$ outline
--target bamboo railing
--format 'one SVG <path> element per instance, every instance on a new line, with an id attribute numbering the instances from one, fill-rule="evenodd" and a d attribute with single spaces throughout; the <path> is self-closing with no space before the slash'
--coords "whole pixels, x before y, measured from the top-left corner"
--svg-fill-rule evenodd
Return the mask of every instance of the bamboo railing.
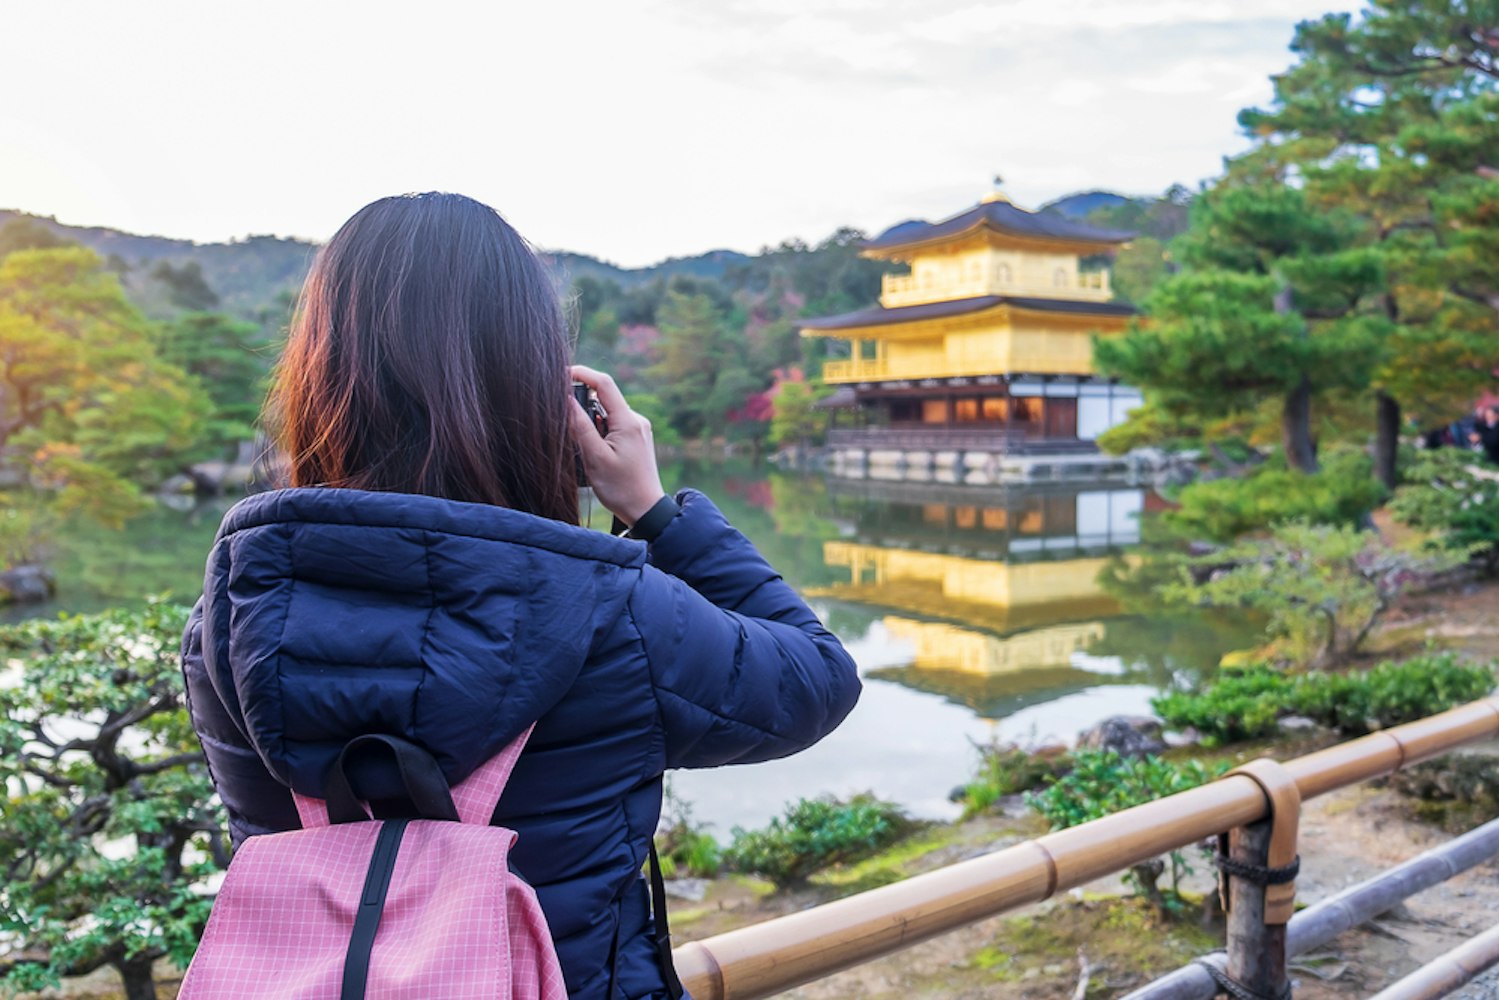
<path id="1" fill-rule="evenodd" d="M 750 1000 L 773 995 L 981 920 L 1047 899 L 1092 880 L 1227 831 L 1269 819 L 1271 806 L 1260 783 L 1245 774 L 1234 774 L 1204 786 L 909 879 L 797 913 L 679 946 L 674 953 L 678 973 L 695 1000 Z M 1499 732 L 1499 698 L 1486 698 L 1422 720 L 1351 741 L 1278 765 L 1293 781 L 1302 801 L 1373 778 Z"/>
<path id="2" fill-rule="evenodd" d="M 1370 1000 L 1432 1000 L 1446 996 L 1487 970 L 1499 964 L 1499 927 L 1495 927 L 1467 941 L 1378 993 Z"/>
<path id="3" fill-rule="evenodd" d="M 1296 913 L 1288 926 L 1287 955 L 1304 955 L 1326 945 L 1340 934 L 1385 913 L 1407 898 L 1432 887 L 1499 855 L 1499 820 L 1494 820 Z M 1224 968 L 1226 958 L 1220 952 L 1178 969 L 1125 996 L 1122 1000 L 1210 1000 L 1219 990 L 1204 961 Z"/>

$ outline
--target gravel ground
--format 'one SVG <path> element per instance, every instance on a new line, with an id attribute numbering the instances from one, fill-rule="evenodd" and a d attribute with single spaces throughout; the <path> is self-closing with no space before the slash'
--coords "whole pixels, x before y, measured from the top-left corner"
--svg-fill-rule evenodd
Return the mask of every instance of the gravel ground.
<path id="1" fill-rule="evenodd" d="M 1499 969 L 1491 969 L 1457 992 L 1449 995 L 1455 1000 L 1496 1000 L 1499 996 Z"/>

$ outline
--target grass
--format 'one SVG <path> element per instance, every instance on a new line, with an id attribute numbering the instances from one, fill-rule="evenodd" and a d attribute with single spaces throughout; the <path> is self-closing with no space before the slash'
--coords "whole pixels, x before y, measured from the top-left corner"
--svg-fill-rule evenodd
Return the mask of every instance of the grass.
<path id="1" fill-rule="evenodd" d="M 874 878 L 880 884 L 902 878 L 911 873 L 907 869 L 912 863 L 935 851 L 962 841 L 965 835 L 959 825 L 934 825 L 926 828 L 906 838 L 874 856 L 848 865 L 835 867 L 813 875 L 813 884 L 842 887 L 864 882 Z M 892 874 L 894 878 L 883 878 Z"/>
<path id="2" fill-rule="evenodd" d="M 1144 900 L 1124 897 L 1101 897 L 1062 901 L 1036 914 L 1015 917 L 1005 921 L 994 940 L 973 955 L 968 966 L 997 982 L 1045 979 L 1060 994 L 1069 994 L 1078 977 L 1078 952 L 1084 954 L 1093 969 L 1088 995 L 1102 995 L 1104 978 L 1115 988 L 1124 979 L 1141 982 L 1171 970 L 1223 945 L 1219 934 L 1203 929 L 1195 917 L 1164 922 Z"/>

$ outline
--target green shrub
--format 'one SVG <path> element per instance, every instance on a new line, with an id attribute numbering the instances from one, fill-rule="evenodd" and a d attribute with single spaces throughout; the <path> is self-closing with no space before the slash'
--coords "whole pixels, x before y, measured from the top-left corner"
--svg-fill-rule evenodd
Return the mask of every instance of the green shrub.
<path id="1" fill-rule="evenodd" d="M 1389 509 L 1396 519 L 1413 527 L 1433 532 L 1429 545 L 1434 548 L 1479 557 L 1487 574 L 1499 573 L 1499 481 L 1484 475 L 1477 455 L 1461 449 L 1444 448 L 1423 452 L 1407 466 L 1405 473 L 1406 484 L 1398 489 Z"/>
<path id="2" fill-rule="evenodd" d="M 1224 673 L 1202 693 L 1172 691 L 1151 700 L 1152 709 L 1170 729 L 1181 730 L 1191 727 L 1197 730 L 1204 745 L 1215 746 L 1268 736 L 1276 732 L 1278 720 L 1291 696 L 1295 681 L 1289 676 L 1260 663 L 1246 668 Z"/>
<path id="3" fill-rule="evenodd" d="M 1070 754 L 1064 753 L 1036 753 L 1011 744 L 991 743 L 977 746 L 980 760 L 976 775 L 963 789 L 964 812 L 965 818 L 985 812 L 1001 798 L 1041 787 L 1047 780 L 1056 778 L 1067 772 L 1072 766 Z"/>
<path id="4" fill-rule="evenodd" d="M 665 784 L 663 809 L 657 835 L 658 854 L 664 878 L 684 876 L 699 878 L 711 878 L 718 874 L 722 860 L 722 851 L 717 841 L 704 826 L 694 821 L 690 804 L 675 795 L 669 781 Z"/>
<path id="5" fill-rule="evenodd" d="M 1040 792 L 1027 795 L 1025 800 L 1044 817 L 1054 829 L 1067 828 L 1195 787 L 1214 779 L 1227 769 L 1226 763 L 1208 765 L 1196 760 L 1174 761 L 1151 755 L 1136 758 L 1123 757 L 1113 750 L 1078 750 L 1073 755 L 1073 769 Z"/>
<path id="6" fill-rule="evenodd" d="M 1371 461 L 1359 452 L 1332 452 L 1321 471 L 1309 475 L 1267 463 L 1246 477 L 1200 481 L 1183 488 L 1178 498 L 1179 508 L 1165 516 L 1178 530 L 1197 538 L 1224 543 L 1292 521 L 1354 526 L 1384 497 L 1382 488 L 1373 477 Z"/>
<path id="7" fill-rule="evenodd" d="M 1399 663 L 1387 662 L 1365 672 L 1342 674 L 1309 674 L 1297 679 L 1294 697 L 1294 710 L 1349 735 L 1358 735 L 1424 718 L 1487 695 L 1494 687 L 1493 667 L 1463 663 L 1453 653 L 1428 654 Z"/>
<path id="8" fill-rule="evenodd" d="M 1495 687 L 1493 666 L 1465 663 L 1452 653 L 1426 654 L 1402 662 L 1387 662 L 1366 671 L 1289 675 L 1261 665 L 1227 674 L 1198 693 L 1172 692 L 1152 700 L 1153 709 L 1171 729 L 1197 728 L 1205 745 L 1218 745 L 1272 734 L 1281 715 L 1301 714 L 1350 736 L 1415 721 L 1487 695 Z"/>
<path id="9" fill-rule="evenodd" d="M 1073 756 L 1074 770 L 1050 784 L 1043 792 L 1026 795 L 1026 801 L 1056 829 L 1074 826 L 1205 784 L 1220 776 L 1229 766 L 1225 763 L 1206 764 L 1197 760 L 1171 761 L 1150 755 L 1129 759 L 1112 750 L 1079 750 Z M 1159 859 L 1133 866 L 1125 877 L 1137 893 L 1166 913 L 1180 910 L 1179 879 L 1190 869 L 1180 851 L 1169 854 L 1171 881 L 1169 895 L 1156 886 L 1166 867 Z"/>
<path id="10" fill-rule="evenodd" d="M 735 870 L 767 877 L 779 887 L 803 885 L 811 874 L 832 865 L 862 859 L 901 839 L 918 826 L 898 807 L 864 793 L 843 801 L 830 796 L 801 800 L 789 807 L 784 817 L 774 818 L 766 829 L 750 831 L 735 827 L 723 861 Z"/>

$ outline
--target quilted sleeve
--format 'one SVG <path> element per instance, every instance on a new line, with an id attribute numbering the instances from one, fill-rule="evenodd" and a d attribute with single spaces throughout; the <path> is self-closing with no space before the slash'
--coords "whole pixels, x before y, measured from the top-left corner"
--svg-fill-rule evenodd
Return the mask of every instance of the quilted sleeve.
<path id="1" fill-rule="evenodd" d="M 220 698 L 212 682 L 205 652 L 205 602 L 201 599 L 192 611 L 183 639 L 182 664 L 190 719 L 202 746 L 211 779 L 229 815 L 231 837 L 236 847 L 248 836 L 299 828 L 300 824 L 289 790 L 270 774 L 243 732 L 243 720 Z M 207 657 L 216 655 L 210 636 Z"/>
<path id="2" fill-rule="evenodd" d="M 765 760 L 788 755 L 811 745 L 834 729 L 855 705 L 861 688 L 855 666 L 845 649 L 742 534 L 700 493 L 685 491 L 677 497 L 683 508 L 650 546 L 650 558 L 629 607 L 644 644 L 665 733 L 666 767 L 701 767 Z"/>

